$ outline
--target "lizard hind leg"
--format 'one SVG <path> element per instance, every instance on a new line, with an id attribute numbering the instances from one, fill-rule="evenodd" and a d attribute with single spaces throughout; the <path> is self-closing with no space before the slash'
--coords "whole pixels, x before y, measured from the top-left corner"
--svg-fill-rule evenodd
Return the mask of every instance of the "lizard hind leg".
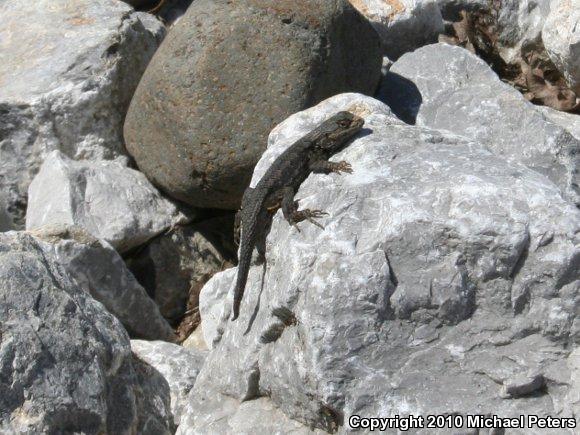
<path id="1" fill-rule="evenodd" d="M 335 162 L 324 160 L 318 160 L 310 163 L 310 168 L 313 173 L 323 174 L 338 173 L 336 174 L 344 173 L 342 172 L 351 174 L 353 171 L 351 164 L 345 161 Z"/>
<path id="2" fill-rule="evenodd" d="M 322 229 L 325 228 L 315 220 L 329 214 L 321 210 L 312 210 L 308 209 L 302 210 L 298 210 L 298 202 L 294 200 L 295 190 L 291 187 L 287 187 L 283 189 L 282 210 L 285 218 L 289 224 L 295 227 L 300 231 L 296 225 L 298 223 L 307 220 Z"/>

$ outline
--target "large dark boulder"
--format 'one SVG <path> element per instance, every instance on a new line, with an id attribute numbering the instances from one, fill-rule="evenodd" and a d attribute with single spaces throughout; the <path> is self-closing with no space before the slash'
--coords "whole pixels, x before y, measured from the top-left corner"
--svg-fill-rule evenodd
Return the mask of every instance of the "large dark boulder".
<path id="1" fill-rule="evenodd" d="M 231 209 L 238 207 L 243 191 L 250 181 L 252 170 L 265 148 L 268 132 L 290 114 L 304 109 L 332 95 L 346 91 L 373 93 L 380 77 L 381 51 L 378 36 L 367 21 L 345 0 L 244 0 L 233 2 L 222 0 L 200 0 L 194 2 L 166 39 L 154 57 L 138 87 L 127 116 L 124 130 L 127 146 L 140 168 L 152 181 L 174 197 L 195 206 Z"/>

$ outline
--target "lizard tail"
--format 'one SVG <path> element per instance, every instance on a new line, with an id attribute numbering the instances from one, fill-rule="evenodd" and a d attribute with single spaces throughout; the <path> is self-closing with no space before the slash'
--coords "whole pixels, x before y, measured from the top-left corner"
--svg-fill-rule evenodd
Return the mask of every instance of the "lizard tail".
<path id="1" fill-rule="evenodd" d="M 237 319 L 241 302 L 244 292 L 249 272 L 251 261 L 253 248 L 253 244 L 246 244 L 241 247 L 240 257 L 238 265 L 238 269 L 233 303 L 233 314 L 232 321 Z"/>

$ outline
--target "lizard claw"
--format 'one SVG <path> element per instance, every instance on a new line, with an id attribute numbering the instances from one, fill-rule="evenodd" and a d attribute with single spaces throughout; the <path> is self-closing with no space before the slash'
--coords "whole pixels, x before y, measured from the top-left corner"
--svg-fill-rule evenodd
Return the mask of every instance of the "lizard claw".
<path id="1" fill-rule="evenodd" d="M 341 161 L 341 162 L 336 163 L 333 168 L 333 172 L 340 174 L 342 172 L 352 174 L 353 170 L 351 164 L 345 161 Z"/>
<path id="2" fill-rule="evenodd" d="M 322 229 L 325 229 L 322 225 L 314 220 L 320 218 L 321 218 L 329 214 L 321 210 L 314 210 L 306 209 L 304 210 L 296 211 L 293 215 L 291 219 L 291 225 L 295 227 L 300 232 L 297 226 L 297 223 L 307 220 Z"/>
<path id="3" fill-rule="evenodd" d="M 307 220 L 313 224 L 317 226 L 323 230 L 326 228 L 318 222 L 313 219 L 309 217 L 307 217 L 306 220 Z"/>

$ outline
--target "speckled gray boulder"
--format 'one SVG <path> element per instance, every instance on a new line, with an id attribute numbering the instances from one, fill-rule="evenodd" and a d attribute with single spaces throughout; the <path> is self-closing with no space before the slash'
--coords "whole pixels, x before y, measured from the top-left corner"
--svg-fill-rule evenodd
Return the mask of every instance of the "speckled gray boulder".
<path id="1" fill-rule="evenodd" d="M 579 412 L 569 405 L 574 376 L 567 359 L 580 342 L 579 296 L 580 292 L 580 211 L 562 198 L 558 188 L 545 176 L 490 152 L 483 145 L 446 132 L 406 125 L 390 114 L 387 107 L 367 97 L 349 94 L 339 96 L 289 118 L 272 131 L 270 145 L 254 174 L 254 182 L 263 175 L 271 160 L 298 138 L 338 110 L 358 106 L 359 113 L 366 111 L 365 128 L 348 148 L 331 159 L 351 162 L 354 172 L 348 175 L 311 175 L 297 192 L 301 207 L 322 209 L 330 214 L 321 220 L 324 230 L 306 222 L 299 224 L 300 232 L 288 225 L 279 211 L 274 218 L 266 249 L 267 268 L 262 282 L 262 264 L 252 267 L 237 322 L 229 321 L 236 270 L 230 269 L 213 277 L 201 292 L 201 301 L 227 289 L 227 297 L 214 302 L 212 349 L 191 393 L 192 401 L 208 390 L 245 400 L 267 395 L 286 416 L 323 429 L 344 431 L 349 415 L 380 416 L 441 414 L 554 415 L 571 418 Z M 209 417 L 202 408 L 190 418 L 194 428 Z M 206 313 L 201 310 L 204 335 Z M 527 428 L 524 433 L 543 433 Z"/>
<path id="2" fill-rule="evenodd" d="M 172 341 L 176 338 L 171 327 L 161 314 L 159 308 L 127 268 L 122 258 L 111 245 L 90 235 L 80 228 L 57 225 L 44 227 L 30 233 L 45 242 L 43 246 L 59 263 L 69 276 L 71 276 L 80 287 L 100 302 L 121 321 L 132 337 Z"/>
<path id="3" fill-rule="evenodd" d="M 186 399 L 195 382 L 198 374 L 205 360 L 206 352 L 199 351 L 192 349 L 187 349 L 181 346 L 175 344 L 158 341 L 131 340 L 131 346 L 133 351 L 138 358 L 142 360 L 155 369 L 164 377 L 170 387 L 171 409 L 175 425 L 178 426 L 185 404 L 187 403 Z"/>
<path id="4" fill-rule="evenodd" d="M 163 25 L 153 17 L 134 12 L 130 6 L 118 0 L 2 0 L 0 4 L 0 50 L 2 54 L 0 65 L 0 189 L 7 196 L 0 206 L 10 218 L 9 226 L 0 229 L 23 229 L 27 188 L 49 151 L 58 150 L 75 159 L 112 159 L 126 155 L 122 134 L 123 121 L 132 95 L 145 68 L 164 35 Z"/>
<path id="5" fill-rule="evenodd" d="M 156 422 L 156 428 L 167 427 L 161 400 L 155 408 L 146 406 L 146 398 L 142 394 L 144 385 L 135 370 L 128 337 L 120 322 L 73 282 L 39 240 L 26 233 L 9 232 L 0 234 L 0 407 L 0 434 L 45 433 L 122 434 L 147 433 L 138 429 Z"/>
<path id="6" fill-rule="evenodd" d="M 373 94 L 380 78 L 381 59 L 380 42 L 372 26 L 345 0 L 195 0 L 166 38 L 147 69 L 131 103 L 124 129 L 127 147 L 141 169 L 152 182 L 174 197 L 195 206 L 234 209 L 239 206 L 242 194 L 250 179 L 253 168 L 266 147 L 267 135 L 271 129 L 289 115 L 334 94 L 350 90 Z"/>
<path id="7" fill-rule="evenodd" d="M 141 245 L 174 225 L 188 223 L 188 218 L 170 201 L 162 196 L 141 172 L 129 168 L 117 162 L 107 161 L 75 161 L 54 150 L 46 159 L 30 186 L 26 222 L 26 228 L 29 230 L 48 225 L 74 225 L 83 228 L 90 234 L 109 243 L 119 251 L 123 252 Z"/>
<path id="8" fill-rule="evenodd" d="M 381 85 L 379 96 L 404 121 L 422 126 L 449 131 L 477 141 L 484 145 L 497 156 L 512 161 L 518 161 L 550 178 L 561 190 L 563 195 L 571 201 L 580 205 L 580 141 L 572 136 L 566 129 L 546 118 L 536 107 L 524 99 L 519 92 L 507 84 L 502 82 L 486 63 L 463 48 L 444 44 L 435 44 L 420 48 L 412 53 L 408 53 L 395 62 Z"/>

